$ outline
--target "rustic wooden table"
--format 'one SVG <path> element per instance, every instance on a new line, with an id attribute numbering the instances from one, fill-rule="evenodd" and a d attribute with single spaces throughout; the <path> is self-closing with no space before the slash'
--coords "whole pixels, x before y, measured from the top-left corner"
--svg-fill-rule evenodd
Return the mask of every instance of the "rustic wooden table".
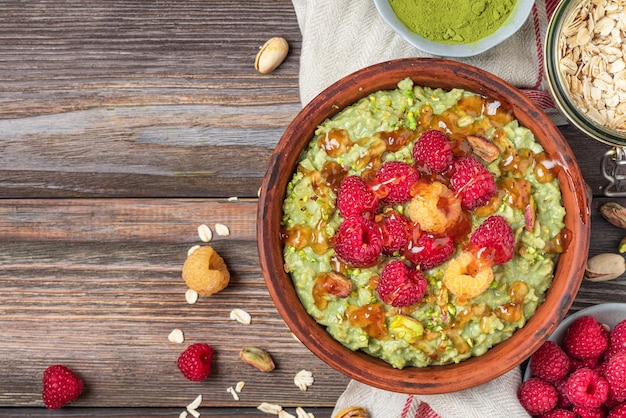
<path id="1" fill-rule="evenodd" d="M 167 2 L 85 0 L 81 1 L 0 2 L 0 230 L 0 416 L 67 417 L 177 416 L 199 393 L 205 397 L 199 410 L 203 416 L 267 416 L 255 409 L 262 402 L 279 403 L 292 413 L 297 405 L 321 417 L 327 416 L 349 379 L 325 365 L 293 338 L 273 306 L 260 273 L 255 237 L 256 197 L 268 158 L 286 125 L 300 109 L 298 90 L 300 34 L 290 0 L 240 2 L 235 0 Z M 186 287 L 179 274 L 188 249 L 198 243 L 197 225 L 219 223 L 229 226 L 230 237 L 216 236 L 212 244 L 232 269 L 231 285 L 218 295 L 187 305 L 184 296 Z M 609 148 L 567 126 L 562 128 L 594 193 L 591 254 L 614 251 L 624 232 L 602 220 L 597 211 L 605 181 L 600 172 L 600 159 Z M 71 406 L 51 413 L 41 406 L 41 378 L 44 369 L 52 363 L 63 363 L 77 371 L 86 381 L 85 393 Z M 177 370 L 176 359 L 184 346 L 170 343 L 166 337 L 173 328 L 182 328 L 188 342 L 209 342 L 217 351 L 213 375 L 202 383 L 187 382 Z M 254 71 L 253 60 L 260 45 L 272 36 L 284 36 L 292 47 L 285 63 L 272 74 L 263 76 Z M 623 301 L 626 294 L 625 279 L 604 283 L 584 283 L 572 310 L 603 302 Z M 238 350 L 247 345 L 262 346 L 272 353 L 279 367 L 266 375 L 239 361 Z M 313 371 L 316 383 L 303 393 L 293 384 L 293 377 L 301 368 Z M 247 327 L 228 318 L 232 308 L 243 308 L 253 316 Z M 225 390 L 239 381 L 247 382 L 238 402 Z"/>

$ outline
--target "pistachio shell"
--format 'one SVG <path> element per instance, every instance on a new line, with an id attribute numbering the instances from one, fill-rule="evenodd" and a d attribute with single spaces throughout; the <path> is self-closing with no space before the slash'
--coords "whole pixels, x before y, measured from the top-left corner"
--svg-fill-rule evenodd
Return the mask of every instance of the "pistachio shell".
<path id="1" fill-rule="evenodd" d="M 265 372 L 270 372 L 275 369 L 275 365 L 269 353 L 262 349 L 257 347 L 247 347 L 242 349 L 239 354 L 241 359 L 246 363 L 249 364 L 259 370 Z"/>
<path id="2" fill-rule="evenodd" d="M 286 40 L 280 37 L 275 37 L 270 39 L 264 44 L 256 55 L 255 64 L 255 69 L 262 74 L 266 74 L 271 72 L 277 68 L 285 59 L 289 50 L 289 46 Z"/>
<path id="3" fill-rule="evenodd" d="M 600 206 L 599 210 L 604 219 L 612 224 L 621 228 L 626 228 L 626 208 L 619 204 L 614 202 L 609 202 Z"/>
<path id="4" fill-rule="evenodd" d="M 605 281 L 612 280 L 620 276 L 626 272 L 626 260 L 619 254 L 609 253 L 605 253 L 594 256 L 587 261 L 584 278 L 590 281 Z"/>

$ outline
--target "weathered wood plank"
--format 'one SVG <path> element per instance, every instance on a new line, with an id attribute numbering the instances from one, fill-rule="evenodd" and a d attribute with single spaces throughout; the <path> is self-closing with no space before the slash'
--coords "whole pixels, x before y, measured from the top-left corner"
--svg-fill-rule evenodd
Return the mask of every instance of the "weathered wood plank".
<path id="1" fill-rule="evenodd" d="M 289 405 L 332 406 L 348 379 L 325 365 L 294 339 L 275 309 L 265 287 L 259 266 L 255 237 L 255 201 L 142 200 L 82 199 L 78 200 L 0 200 L 0 339 L 0 368 L 4 372 L 0 384 L 0 406 L 40 406 L 40 381 L 43 370 L 51 363 L 64 363 L 84 376 L 88 390 L 75 405 L 95 407 L 116 406 L 184 406 L 200 393 L 206 396 L 205 406 L 256 406 L 264 400 Z M 202 298 L 194 305 L 188 305 L 183 297 L 186 287 L 179 274 L 190 245 L 201 244 L 197 236 L 197 224 L 206 223 L 212 227 L 216 221 L 230 226 L 231 234 L 227 237 L 216 236 L 211 244 L 225 259 L 232 273 L 230 286 L 215 296 Z M 176 357 L 191 342 L 207 342 L 216 349 L 215 370 L 210 379 L 200 384 L 187 381 L 176 369 Z M 249 345 L 263 346 L 275 357 L 278 369 L 268 374 L 261 373 L 240 361 L 237 351 Z M 313 371 L 317 383 L 304 394 L 293 383 L 293 377 L 302 367 Z M 246 309 L 254 319 L 250 326 L 240 325 L 228 317 L 233 308 Z M 186 345 L 176 345 L 167 341 L 167 336 L 173 328 L 181 328 L 186 334 Z M 241 380 L 247 383 L 238 403 L 225 389 Z"/>
<path id="2" fill-rule="evenodd" d="M 65 407 L 64 409 L 52 411 L 32 408 L 0 408 L 0 415 L 4 418 L 21 418 L 25 416 L 33 418 L 54 417 L 61 418 L 84 417 L 113 418 L 136 417 L 177 417 L 184 408 L 88 408 Z M 203 417 L 222 418 L 244 417 L 247 418 L 267 418 L 268 414 L 260 412 L 254 408 L 201 408 L 197 409 Z M 312 413 L 318 418 L 327 418 L 331 416 L 332 408 L 324 408 L 314 407 L 312 408 L 306 408 L 306 412 Z M 286 408 L 287 411 L 295 415 L 295 408 Z"/>

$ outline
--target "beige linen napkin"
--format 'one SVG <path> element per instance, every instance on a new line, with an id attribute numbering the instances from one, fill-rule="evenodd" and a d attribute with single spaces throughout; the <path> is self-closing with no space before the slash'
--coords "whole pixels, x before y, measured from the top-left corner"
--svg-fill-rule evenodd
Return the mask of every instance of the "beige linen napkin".
<path id="1" fill-rule="evenodd" d="M 361 406 L 366 408 L 372 418 L 499 418 L 508 417 L 513 418 L 529 416 L 517 400 L 516 392 L 521 382 L 521 373 L 519 368 L 515 368 L 509 372 L 489 382 L 474 388 L 443 395 L 409 395 L 376 389 L 353 380 L 348 385 L 345 391 L 338 400 L 332 416 L 344 408 L 351 406 Z M 463 375 L 457 377 L 463 380 Z"/>
<path id="2" fill-rule="evenodd" d="M 367 66 L 393 59 L 413 57 L 433 57 L 414 47 L 394 32 L 379 15 L 372 0 L 292 0 L 302 35 L 299 82 L 301 102 L 305 104 L 332 83 L 349 74 Z M 477 56 L 455 59 L 495 74 L 524 92 L 559 124 L 565 123 L 565 119 L 556 109 L 546 81 L 543 63 L 543 44 L 548 21 L 559 0 L 537 0 L 528 19 L 518 32 L 497 46 Z"/>
<path id="3" fill-rule="evenodd" d="M 432 56 L 415 48 L 390 29 L 378 14 L 372 0 L 292 0 L 302 35 L 299 82 L 301 102 L 305 105 L 326 87 L 346 75 L 372 64 L 400 58 Z M 442 395 L 410 395 L 380 390 L 352 380 L 337 402 L 333 415 L 345 407 L 357 405 L 366 407 L 373 418 L 421 418 L 474 417 L 480 418 L 529 417 L 517 400 L 516 392 L 521 382 L 519 367 L 492 381 L 468 390 Z M 555 104 L 548 88 L 543 65 L 543 47 L 546 28 L 550 17 L 559 0 L 537 0 L 528 19 L 519 31 L 506 41 L 488 51 L 476 56 L 457 60 L 481 68 L 494 74 L 520 89 L 559 124 L 567 123 L 564 118 L 555 108 Z"/>

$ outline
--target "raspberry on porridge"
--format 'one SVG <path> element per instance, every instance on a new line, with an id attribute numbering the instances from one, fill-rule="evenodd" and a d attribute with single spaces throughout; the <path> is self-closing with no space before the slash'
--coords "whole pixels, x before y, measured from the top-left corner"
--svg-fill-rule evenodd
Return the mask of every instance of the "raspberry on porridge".
<path id="1" fill-rule="evenodd" d="M 565 215 L 559 184 L 541 145 L 500 102 L 460 89 L 445 90 L 416 86 L 407 78 L 394 90 L 374 92 L 321 124 L 302 156 L 288 186 L 284 201 L 281 235 L 284 246 L 285 268 L 293 280 L 298 296 L 311 316 L 345 346 L 381 358 L 397 368 L 455 363 L 480 354 L 514 334 L 533 315 L 550 285 L 559 254 L 567 246 L 568 234 L 564 226 Z"/>

